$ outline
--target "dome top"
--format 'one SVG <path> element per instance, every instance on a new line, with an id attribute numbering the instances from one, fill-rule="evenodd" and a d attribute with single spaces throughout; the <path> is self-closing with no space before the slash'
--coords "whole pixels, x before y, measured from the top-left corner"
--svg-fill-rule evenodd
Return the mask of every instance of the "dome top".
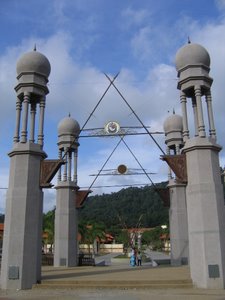
<path id="1" fill-rule="evenodd" d="M 164 131 L 167 135 L 167 133 L 177 131 L 182 132 L 183 130 L 183 125 L 182 118 L 181 116 L 174 113 L 175 114 L 170 115 L 165 121 L 163 127 L 164 127 Z"/>
<path id="2" fill-rule="evenodd" d="M 188 65 L 204 65 L 208 67 L 210 66 L 210 58 L 209 54 L 206 49 L 202 46 L 198 44 L 192 43 L 188 43 L 188 44 L 182 47 L 177 51 L 175 60 L 176 68 L 177 71 Z"/>
<path id="3" fill-rule="evenodd" d="M 69 116 L 70 117 L 66 117 L 59 122 L 58 127 L 58 134 L 59 136 L 64 135 L 69 135 L 78 136 L 80 132 L 80 127 L 78 122 Z"/>
<path id="4" fill-rule="evenodd" d="M 44 55 L 39 52 L 38 52 L 35 50 L 32 51 L 24 54 L 23 54 L 17 63 L 17 73 L 18 75 L 22 73 L 27 72 L 38 73 L 43 75 L 48 78 L 49 74 L 50 74 L 51 68 L 50 64 L 48 60 Z"/>

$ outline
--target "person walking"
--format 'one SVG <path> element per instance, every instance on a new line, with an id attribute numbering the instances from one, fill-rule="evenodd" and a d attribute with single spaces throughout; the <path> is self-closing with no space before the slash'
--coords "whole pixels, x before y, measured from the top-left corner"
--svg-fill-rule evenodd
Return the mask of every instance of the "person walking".
<path id="1" fill-rule="evenodd" d="M 136 267 L 136 259 L 135 248 L 132 248 L 130 259 L 130 265 L 134 267 L 135 265 Z"/>
<path id="2" fill-rule="evenodd" d="M 137 258 L 137 265 L 140 266 L 142 265 L 142 255 L 140 251 L 138 251 Z"/>

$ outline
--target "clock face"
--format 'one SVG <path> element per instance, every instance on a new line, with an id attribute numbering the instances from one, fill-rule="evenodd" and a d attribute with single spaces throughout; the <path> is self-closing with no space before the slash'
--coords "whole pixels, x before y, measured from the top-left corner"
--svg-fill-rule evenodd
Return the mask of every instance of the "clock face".
<path id="1" fill-rule="evenodd" d="M 105 126 L 105 131 L 109 134 L 114 134 L 118 133 L 118 132 L 120 129 L 120 127 L 118 123 L 113 121 L 108 122 Z"/>

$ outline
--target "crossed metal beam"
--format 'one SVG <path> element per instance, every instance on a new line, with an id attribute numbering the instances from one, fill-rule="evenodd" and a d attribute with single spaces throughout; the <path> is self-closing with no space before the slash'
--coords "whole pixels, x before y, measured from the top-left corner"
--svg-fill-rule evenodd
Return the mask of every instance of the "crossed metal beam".
<path id="1" fill-rule="evenodd" d="M 144 124 L 142 121 L 133 109 L 114 83 L 119 74 L 119 72 L 111 79 L 105 72 L 104 74 L 109 81 L 110 82 L 104 93 L 102 95 L 97 103 L 89 116 L 86 121 L 81 128 L 80 133 L 83 130 L 90 119 L 93 115 L 99 105 L 107 93 L 111 86 L 113 86 L 123 100 L 137 119 L 145 130 L 146 132 L 151 138 L 160 150 L 164 156 L 166 154 L 165 153 L 161 147 L 155 139 L 152 134 Z M 142 166 L 134 154 L 124 140 L 124 136 L 126 135 L 126 132 L 121 135 L 119 135 L 120 139 L 107 159 L 93 181 L 89 188 L 90 190 L 93 185 L 102 171 L 109 160 L 119 145 L 122 141 L 128 149 L 139 165 L 144 173 L 148 178 L 154 187 L 155 187 L 155 185 L 151 179 L 149 175 Z M 69 148 L 64 154 L 63 158 L 64 158 L 69 150 Z M 71 144 L 70 148 L 71 147 L 75 141 L 75 139 Z"/>
<path id="2" fill-rule="evenodd" d="M 134 158 L 142 170 L 143 172 L 147 177 L 150 181 L 151 183 L 154 187 L 156 190 L 156 187 L 154 183 L 149 175 L 143 167 L 128 145 L 124 140 L 124 136 L 122 135 L 121 134 L 120 138 L 119 142 L 118 142 L 109 156 L 101 168 L 96 175 L 96 176 L 90 186 L 89 189 L 91 189 L 91 188 L 97 179 L 100 175 L 100 174 L 109 160 L 112 156 L 115 151 L 120 144 L 122 141 L 126 147 Z"/>
<path id="3" fill-rule="evenodd" d="M 152 135 L 148 130 L 147 128 L 139 117 L 136 113 L 132 108 L 125 98 L 119 90 L 114 83 L 115 80 L 118 75 L 118 73 L 113 79 L 112 81 L 111 79 L 105 72 L 104 74 L 109 81 L 110 81 L 110 85 L 109 88 L 112 85 L 124 101 L 130 109 L 140 123 L 143 127 L 154 142 L 158 147 L 163 154 L 163 155 L 167 155 L 166 154 L 158 143 Z"/>

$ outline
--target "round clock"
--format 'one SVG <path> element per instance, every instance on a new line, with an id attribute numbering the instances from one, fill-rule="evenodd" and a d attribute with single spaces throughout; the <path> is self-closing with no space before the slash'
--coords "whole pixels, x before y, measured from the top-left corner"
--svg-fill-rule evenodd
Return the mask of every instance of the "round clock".
<path id="1" fill-rule="evenodd" d="M 120 126 L 117 122 L 113 121 L 108 122 L 105 126 L 105 131 L 109 134 L 114 134 L 118 133 L 119 129 L 120 131 Z"/>

